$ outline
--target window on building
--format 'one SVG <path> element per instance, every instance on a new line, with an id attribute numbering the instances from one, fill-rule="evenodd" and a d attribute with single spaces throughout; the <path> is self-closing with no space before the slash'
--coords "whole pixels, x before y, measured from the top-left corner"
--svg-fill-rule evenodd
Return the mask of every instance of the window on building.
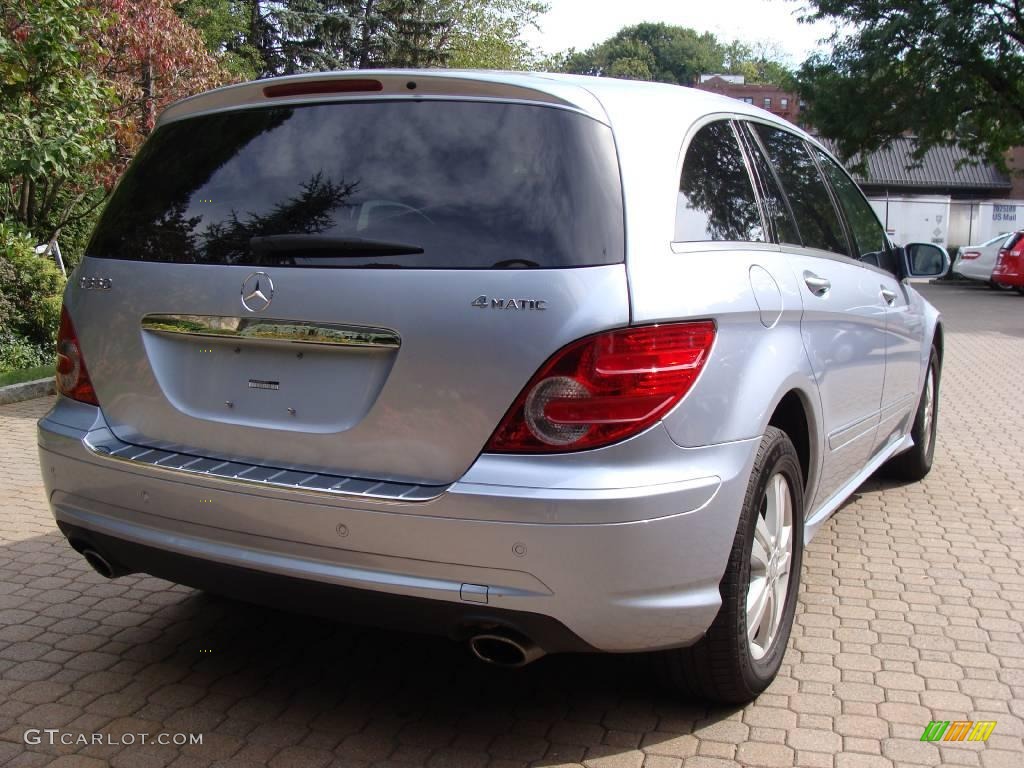
<path id="1" fill-rule="evenodd" d="M 789 102 L 788 98 L 781 98 L 780 101 L 780 108 L 783 109 L 787 109 L 789 104 Z"/>
<path id="2" fill-rule="evenodd" d="M 763 100 L 763 107 L 766 109 L 771 109 L 772 103 L 772 98 L 770 97 L 764 97 Z"/>
<path id="3" fill-rule="evenodd" d="M 832 202 L 828 189 L 802 139 L 794 134 L 759 123 L 756 128 L 787 197 L 805 246 L 849 256 L 849 246 L 838 214 Z"/>
<path id="4" fill-rule="evenodd" d="M 674 240 L 678 242 L 719 240 L 730 241 L 765 241 L 765 235 L 753 188 L 735 132 L 729 121 L 717 121 L 704 126 L 693 137 L 685 155 L 677 202 Z"/>
<path id="5" fill-rule="evenodd" d="M 751 97 L 743 97 L 743 102 L 748 104 L 752 104 L 753 102 L 753 98 Z"/>

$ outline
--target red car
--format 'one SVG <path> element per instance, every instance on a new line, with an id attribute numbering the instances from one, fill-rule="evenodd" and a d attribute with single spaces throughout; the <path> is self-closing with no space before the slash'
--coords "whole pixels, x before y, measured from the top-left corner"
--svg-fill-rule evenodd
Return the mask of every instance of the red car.
<path id="1" fill-rule="evenodd" d="M 992 280 L 997 283 L 1012 286 L 1024 296 L 1024 231 L 1018 231 L 1007 239 L 999 251 L 992 274 Z"/>

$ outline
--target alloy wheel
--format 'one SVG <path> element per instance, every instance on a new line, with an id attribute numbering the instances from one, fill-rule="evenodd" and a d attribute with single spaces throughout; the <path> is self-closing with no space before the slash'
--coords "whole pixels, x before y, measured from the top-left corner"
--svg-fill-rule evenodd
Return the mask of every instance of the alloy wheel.
<path id="1" fill-rule="evenodd" d="M 781 628 L 790 581 L 790 572 L 793 555 L 793 501 L 789 482 L 782 473 L 776 473 L 769 479 L 755 524 L 750 556 L 750 577 L 746 602 L 746 620 L 749 649 L 752 658 L 761 659 L 769 652 Z"/>
<path id="2" fill-rule="evenodd" d="M 922 426 L 922 450 L 926 456 L 929 450 L 932 439 L 935 404 L 935 378 L 934 369 L 930 366 L 927 372 L 924 394 L 924 404 Z"/>

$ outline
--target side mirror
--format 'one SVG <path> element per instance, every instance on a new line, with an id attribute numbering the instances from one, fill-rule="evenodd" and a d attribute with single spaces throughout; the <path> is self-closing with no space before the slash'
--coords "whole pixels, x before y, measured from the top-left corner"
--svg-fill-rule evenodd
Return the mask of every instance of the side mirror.
<path id="1" fill-rule="evenodd" d="M 942 247 L 929 243 L 911 243 L 900 248 L 902 277 L 917 278 L 938 278 L 946 275 L 951 265 L 951 261 L 947 251 Z"/>

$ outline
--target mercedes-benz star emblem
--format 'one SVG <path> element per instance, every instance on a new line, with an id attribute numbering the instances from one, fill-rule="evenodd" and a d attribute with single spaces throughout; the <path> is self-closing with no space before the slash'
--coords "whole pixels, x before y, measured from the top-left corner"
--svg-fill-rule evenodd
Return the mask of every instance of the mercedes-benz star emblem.
<path id="1" fill-rule="evenodd" d="M 241 302 L 243 307 L 250 312 L 259 312 L 267 308 L 271 303 L 274 293 L 273 283 L 269 275 L 264 272 L 255 272 L 245 279 L 242 285 L 241 292 Z"/>

